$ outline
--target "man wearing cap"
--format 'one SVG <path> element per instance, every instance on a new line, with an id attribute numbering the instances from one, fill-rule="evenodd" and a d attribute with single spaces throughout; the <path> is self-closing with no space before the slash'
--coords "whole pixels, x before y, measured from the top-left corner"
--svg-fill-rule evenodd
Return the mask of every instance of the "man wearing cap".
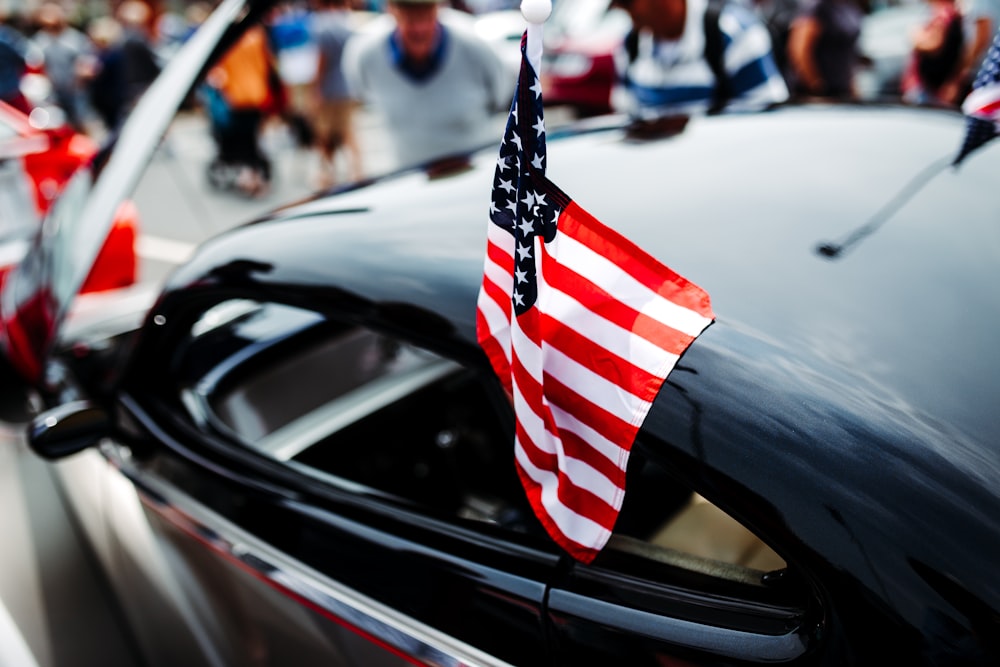
<path id="1" fill-rule="evenodd" d="M 612 6 L 625 10 L 632 19 L 633 30 L 617 60 L 621 84 L 615 92 L 615 105 L 639 118 L 699 114 L 709 112 L 758 110 L 786 100 L 789 94 L 786 84 L 774 60 L 768 30 L 752 10 L 737 0 L 613 0 Z"/>
<path id="2" fill-rule="evenodd" d="M 441 9 L 438 0 L 390 0 L 386 8 L 392 20 L 370 33 L 353 36 L 346 46 L 343 58 L 344 73 L 353 96 L 382 113 L 400 166 L 409 166 L 459 155 L 501 139 L 502 128 L 493 120 L 509 107 L 515 82 L 510 78 L 497 54 L 482 40 L 457 20 L 442 20 L 447 9 Z"/>

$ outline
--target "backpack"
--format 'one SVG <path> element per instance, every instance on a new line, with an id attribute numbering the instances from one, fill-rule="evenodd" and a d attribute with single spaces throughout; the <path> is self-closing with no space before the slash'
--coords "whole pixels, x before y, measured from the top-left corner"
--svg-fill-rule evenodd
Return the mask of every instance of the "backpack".
<path id="1" fill-rule="evenodd" d="M 703 55 L 713 74 L 715 81 L 712 100 L 707 113 L 712 114 L 718 114 L 725 108 L 731 95 L 731 84 L 725 71 L 724 60 L 723 34 L 719 24 L 719 18 L 726 0 L 709 0 L 703 19 L 703 30 L 705 38 L 705 43 Z M 638 56 L 639 33 L 634 27 L 625 37 L 624 47 L 628 57 L 628 62 L 632 63 Z"/>

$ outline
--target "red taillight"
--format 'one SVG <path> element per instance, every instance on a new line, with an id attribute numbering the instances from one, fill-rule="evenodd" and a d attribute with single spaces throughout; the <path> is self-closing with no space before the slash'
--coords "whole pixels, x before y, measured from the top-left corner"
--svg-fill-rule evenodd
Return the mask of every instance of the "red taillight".
<path id="1" fill-rule="evenodd" d="M 138 210 L 131 201 L 125 201 L 120 206 L 116 214 L 114 224 L 81 290 L 83 294 L 125 287 L 134 284 L 137 280 L 137 258 L 135 245 L 138 232 Z"/>

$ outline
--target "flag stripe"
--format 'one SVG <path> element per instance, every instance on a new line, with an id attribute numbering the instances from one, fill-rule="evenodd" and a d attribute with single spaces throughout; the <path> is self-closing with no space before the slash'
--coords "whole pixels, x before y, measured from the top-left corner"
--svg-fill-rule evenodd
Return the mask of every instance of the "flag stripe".
<path id="1" fill-rule="evenodd" d="M 590 563 L 610 537 L 611 532 L 585 515 L 573 511 L 560 505 L 554 505 L 550 500 L 555 494 L 554 488 L 557 480 L 553 474 L 523 463 L 520 448 L 516 454 L 517 469 L 528 499 L 540 521 L 554 540 L 577 560 L 586 563 Z M 539 480 L 549 481 L 549 484 L 542 484 Z"/>
<path id="2" fill-rule="evenodd" d="M 569 267 L 578 274 L 589 276 L 591 281 L 603 291 L 609 293 L 654 319 L 692 336 L 701 332 L 710 320 L 697 309 L 679 305 L 663 295 L 663 291 L 675 290 L 677 286 L 665 280 L 653 285 L 642 281 L 627 271 L 641 266 L 638 262 L 624 267 L 612 263 L 593 249 L 585 246 L 568 234 L 559 234 L 556 239 L 547 245 L 547 255 L 559 255 L 561 264 Z M 559 225 L 573 219 L 565 213 L 559 218 Z M 694 297 L 687 301 L 698 301 Z"/>
<path id="3" fill-rule="evenodd" d="M 586 512 L 588 517 L 608 530 L 612 529 L 624 490 L 615 485 L 578 459 L 574 459 L 561 454 L 550 454 L 545 451 L 544 444 L 534 440 L 528 432 L 527 422 L 519 422 L 517 432 L 517 441 L 526 459 L 535 469 L 556 471 L 557 496 L 561 505 L 577 513 Z M 616 502 L 617 506 L 610 503 Z"/>
<path id="4" fill-rule="evenodd" d="M 651 399 L 660 380 L 655 373 L 649 371 L 592 340 L 575 329 L 561 325 L 561 321 L 548 315 L 543 315 L 542 320 L 546 342 L 553 349 L 571 358 L 577 363 L 599 376 L 603 381 L 611 383 L 621 388 L 635 387 L 631 390 L 646 401 Z M 657 360 L 662 359 L 662 353 Z"/>
<path id="5" fill-rule="evenodd" d="M 660 387 L 685 350 L 713 319 L 708 295 L 584 211 L 544 176 L 545 139 L 538 79 L 524 55 L 522 39 L 522 70 L 495 169 L 483 280 L 477 306 L 477 336 L 494 369 L 512 396 L 516 421 L 514 448 L 516 467 L 529 502 L 550 536 L 576 559 L 589 563 L 608 541 L 624 499 L 629 451 Z"/>
<path id="6" fill-rule="evenodd" d="M 616 486 L 623 486 L 622 475 L 627 457 L 627 449 L 617 444 L 614 458 L 600 455 L 577 444 L 582 440 L 566 428 L 560 422 L 561 414 L 557 414 L 550 409 L 548 404 L 542 396 L 542 386 L 532 380 L 529 375 L 521 375 L 522 368 L 515 368 L 515 401 L 522 401 L 522 405 L 515 403 L 515 407 L 529 410 L 518 421 L 522 423 L 533 443 L 546 455 L 557 455 L 564 453 L 580 461 L 584 461 L 594 472 L 599 474 Z M 581 481 L 582 486 L 592 487 Z M 602 480 L 593 484 L 605 484 Z M 564 438 L 570 442 L 563 442 Z"/>
<path id="7" fill-rule="evenodd" d="M 623 357 L 633 353 L 642 358 L 658 358 L 660 348 L 677 356 L 688 347 L 694 336 L 615 299 L 613 295 L 580 274 L 568 269 L 564 264 L 554 262 L 546 265 L 542 279 L 549 288 L 545 297 L 546 310 L 561 319 L 570 316 L 581 318 L 580 328 L 590 332 L 600 331 L 601 335 L 591 336 L 606 341 L 610 350 L 614 346 L 617 355 Z M 642 365 L 647 371 L 656 372 L 658 365 Z M 698 315 L 701 326 L 705 327 L 705 320 Z M 645 348 L 643 342 L 649 342 Z"/>
<path id="8" fill-rule="evenodd" d="M 601 269 L 614 271 L 615 266 L 626 267 L 633 278 L 653 290 L 678 307 L 693 311 L 705 319 L 694 322 L 692 330 L 684 329 L 695 336 L 714 318 L 708 295 L 704 290 L 674 272 L 616 231 L 604 225 L 574 202 L 569 205 L 560 218 L 559 225 L 560 232 L 565 232 L 565 237 L 575 240 L 596 257 L 604 261 L 605 266 Z"/>

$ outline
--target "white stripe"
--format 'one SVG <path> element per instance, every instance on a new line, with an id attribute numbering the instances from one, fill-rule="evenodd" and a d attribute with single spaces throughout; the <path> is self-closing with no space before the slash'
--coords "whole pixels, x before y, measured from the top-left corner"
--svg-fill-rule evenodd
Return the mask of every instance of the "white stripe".
<path id="1" fill-rule="evenodd" d="M 626 460 L 621 457 L 627 456 L 627 450 L 608 439 L 581 421 L 570 411 L 560 406 L 552 404 L 548 406 L 559 429 L 567 431 L 575 435 L 586 443 L 596 453 L 605 457 L 621 469 L 625 469 Z"/>
<path id="2" fill-rule="evenodd" d="M 549 253 L 562 264 L 590 280 L 617 299 L 635 308 L 637 304 L 643 304 L 639 310 L 644 314 L 690 336 L 697 336 L 710 323 L 709 319 L 696 312 L 670 301 L 647 287 L 606 257 L 600 255 L 568 234 L 557 234 L 555 240 L 549 244 Z"/>
<path id="3" fill-rule="evenodd" d="M 589 310 L 585 305 L 568 294 L 545 283 L 543 277 L 539 277 L 539 309 L 593 342 L 650 374 L 659 374 L 663 372 L 665 363 L 672 359 L 676 361 L 677 355 L 650 341 Z"/>
<path id="4" fill-rule="evenodd" d="M 518 421 L 538 450 L 557 457 L 559 469 L 577 486 L 590 492 L 603 499 L 613 507 L 619 510 L 624 490 L 585 460 L 569 456 L 563 450 L 561 440 L 546 429 L 543 418 L 535 410 L 536 406 L 530 405 L 523 396 L 519 386 L 515 382 L 514 391 L 515 411 L 518 417 Z"/>
<path id="5" fill-rule="evenodd" d="M 509 256 L 513 257 L 515 241 L 514 237 L 509 231 L 494 223 L 488 223 L 487 236 L 488 242 L 495 245 Z"/>
<path id="6" fill-rule="evenodd" d="M 546 397 L 546 406 L 551 410 L 559 428 L 565 428 L 575 434 L 593 447 L 595 451 L 603 455 L 618 466 L 624 449 L 577 419 L 567 407 L 548 402 Z M 523 333 L 515 320 L 512 324 L 510 337 L 511 345 L 517 350 L 519 359 L 527 372 L 538 385 L 542 385 L 542 378 L 539 374 L 540 362 L 531 360 L 538 358 L 541 354 L 539 348 Z M 578 391 L 581 387 L 572 387 Z"/>
<path id="7" fill-rule="evenodd" d="M 484 276 L 487 278 L 499 288 L 510 298 L 511 291 L 513 284 L 513 274 L 509 272 L 506 268 L 492 261 L 487 260 L 484 266 Z"/>
<path id="8" fill-rule="evenodd" d="M 558 477 L 552 472 L 535 467 L 518 441 L 515 448 L 515 457 L 528 477 L 541 487 L 541 502 L 549 516 L 563 534 L 572 541 L 586 548 L 598 550 L 605 545 L 611 533 L 598 523 L 587 517 L 578 513 L 561 503 L 558 498 Z"/>
<path id="9" fill-rule="evenodd" d="M 136 242 L 136 250 L 137 254 L 147 259 L 176 264 L 181 264 L 187 261 L 193 254 L 198 244 L 184 242 L 160 237 L 144 235 L 139 237 Z"/>
<path id="10" fill-rule="evenodd" d="M 544 361 L 543 369 L 561 383 L 570 388 L 586 400 L 634 426 L 639 426 L 650 408 L 651 403 L 635 395 L 626 387 L 611 382 L 567 355 L 548 345 L 543 344 L 542 353 Z"/>
<path id="11" fill-rule="evenodd" d="M 508 366 L 511 362 L 511 338 L 509 334 L 509 320 L 493 299 L 488 296 L 481 290 L 477 305 L 479 311 L 485 320 L 488 333 L 502 349 Z"/>
<path id="12" fill-rule="evenodd" d="M 512 327 L 512 346 L 523 365 L 539 385 L 543 384 L 542 371 L 547 372 L 566 386 L 571 388 L 587 400 L 609 412 L 626 422 L 638 426 L 649 410 L 651 404 L 631 393 L 627 388 L 611 382 L 549 345 L 544 344 L 540 350 L 518 327 L 515 320 Z"/>
<path id="13" fill-rule="evenodd" d="M 1000 96 L 1000 83 L 990 83 L 973 90 L 966 98 L 962 105 L 962 110 L 964 114 L 985 120 L 996 120 L 996 112 L 991 114 L 981 113 L 979 108 L 994 104 Z"/>

